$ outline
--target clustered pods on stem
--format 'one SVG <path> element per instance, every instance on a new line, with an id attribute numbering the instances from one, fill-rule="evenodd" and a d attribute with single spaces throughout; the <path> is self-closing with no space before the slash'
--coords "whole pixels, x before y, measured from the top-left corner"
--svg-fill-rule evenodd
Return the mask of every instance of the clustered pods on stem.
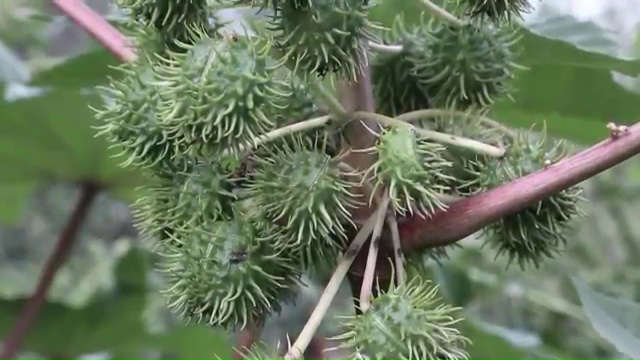
<path id="1" fill-rule="evenodd" d="M 467 338 L 456 328 L 461 319 L 457 308 L 445 304 L 421 265 L 422 255 L 443 254 L 445 249 L 433 249 L 404 258 L 400 252 L 398 221 L 406 216 L 427 219 L 446 209 L 451 199 L 469 197 L 544 168 L 566 156 L 565 146 L 511 130 L 483 116 L 496 100 L 510 96 L 510 80 L 517 75 L 518 38 L 508 23 L 531 6 L 524 0 L 459 0 L 457 10 L 465 16 L 457 18 L 426 0 L 421 22 L 405 23 L 400 13 L 390 30 L 370 20 L 369 11 L 376 5 L 362 0 L 272 0 L 266 1 L 130 0 L 119 3 L 130 15 L 124 26 L 138 46 L 138 60 L 121 66 L 119 75 L 101 90 L 104 102 L 93 106 L 102 124 L 98 131 L 123 151 L 124 165 L 142 168 L 150 177 L 135 206 L 138 225 L 164 259 L 159 266 L 170 284 L 165 292 L 171 309 L 186 320 L 237 331 L 260 323 L 294 294 L 301 274 L 328 266 L 336 270 L 303 331 L 287 351 L 286 358 L 301 358 L 359 250 L 371 238 L 358 313 L 343 320 L 343 333 L 335 338 L 356 355 L 379 359 L 467 359 Z M 484 227 L 486 245 L 524 267 L 556 255 L 566 240 L 563 232 L 579 212 L 580 187 L 571 187 Z M 377 112 L 347 113 L 324 80 L 351 82 L 370 67 Z M 266 25 L 238 33 L 227 33 L 215 15 L 217 8 L 251 4 L 267 12 Z M 372 299 L 377 252 L 383 241 L 395 250 L 393 284 Z M 375 144 L 368 148 L 353 148 L 344 135 L 345 128 L 358 118 L 374 123 Z M 366 169 L 355 170 L 344 158 L 355 152 L 369 152 L 377 159 Z M 354 210 L 368 205 L 376 209 L 364 225 L 354 219 Z M 270 359 L 271 351 L 258 344 L 246 356 Z"/>

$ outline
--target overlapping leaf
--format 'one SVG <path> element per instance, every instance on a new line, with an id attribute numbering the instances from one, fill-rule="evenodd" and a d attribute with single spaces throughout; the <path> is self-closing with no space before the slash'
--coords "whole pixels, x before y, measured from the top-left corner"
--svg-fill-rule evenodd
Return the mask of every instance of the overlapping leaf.
<path id="1" fill-rule="evenodd" d="M 119 194 L 125 194 L 141 182 L 140 173 L 120 168 L 118 159 L 113 157 L 119 150 L 110 148 L 102 138 L 95 138 L 95 118 L 88 105 L 99 101 L 93 86 L 107 81 L 108 65 L 115 63 L 104 51 L 79 57 L 45 72 L 33 80 L 38 87 L 28 95 L 17 99 L 5 97 L 0 105 L 0 162 L 3 166 L 0 176 L 0 200 L 3 204 L 0 221 L 11 221 L 19 217 L 21 201 L 37 184 L 45 181 L 68 182 L 90 181 L 98 183 Z"/>

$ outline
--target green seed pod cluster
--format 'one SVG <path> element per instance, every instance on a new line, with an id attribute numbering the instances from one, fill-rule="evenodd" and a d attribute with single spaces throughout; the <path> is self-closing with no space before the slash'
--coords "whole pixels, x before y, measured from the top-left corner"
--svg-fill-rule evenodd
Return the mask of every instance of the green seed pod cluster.
<path id="1" fill-rule="evenodd" d="M 286 83 L 271 76 L 274 70 L 269 66 L 266 51 L 256 48 L 251 41 L 245 38 L 221 39 L 204 38 L 189 49 L 185 55 L 178 54 L 157 68 L 158 77 L 166 83 L 160 111 L 167 124 L 177 135 L 177 141 L 194 146 L 201 146 L 206 156 L 215 156 L 230 150 L 238 150 L 244 145 L 251 143 L 260 135 L 274 128 L 275 124 L 273 119 L 278 112 L 287 106 L 285 102 L 289 95 Z"/>
<path id="2" fill-rule="evenodd" d="M 455 327 L 461 320 L 457 313 L 459 309 L 443 303 L 438 294 L 438 289 L 427 280 L 412 276 L 408 281 L 400 285 L 394 286 L 374 299 L 369 309 L 362 314 L 347 317 L 345 324 L 345 332 L 335 338 L 342 341 L 345 348 L 353 349 L 371 359 L 446 359 L 454 360 L 467 359 L 468 355 L 464 349 L 469 340 L 462 335 Z"/>
<path id="3" fill-rule="evenodd" d="M 170 287 L 166 292 L 169 298 L 169 308 L 183 318 L 212 326 L 221 326 L 231 330 L 242 329 L 252 322 L 261 320 L 273 311 L 278 311 L 279 301 L 288 294 L 290 288 L 297 284 L 299 276 L 291 256 L 286 254 L 286 249 L 276 246 L 287 241 L 279 238 L 286 236 L 272 225 L 260 219 L 237 217 L 232 221 L 211 222 L 208 226 L 203 225 L 199 231 L 192 231 L 188 237 L 181 239 L 182 247 L 168 248 L 165 254 L 165 260 L 161 265 Z"/>
<path id="4" fill-rule="evenodd" d="M 531 264 L 537 268 L 544 259 L 555 257 L 566 243 L 566 231 L 573 218 L 582 214 L 578 206 L 583 189 L 579 186 L 573 186 L 547 198 L 521 211 L 505 217 L 496 223 L 485 228 L 484 233 L 487 245 L 496 249 L 498 255 L 506 255 L 510 262 L 517 262 L 522 269 Z M 535 142 L 526 135 L 520 135 L 502 159 L 481 163 L 477 174 L 480 186 L 486 190 L 514 180 L 540 170 L 557 162 L 565 157 L 567 153 L 564 143 L 558 142 L 551 146 L 546 143 L 546 136 Z"/>
<path id="5" fill-rule="evenodd" d="M 429 108 L 429 88 L 425 83 L 425 79 L 421 79 L 414 70 L 414 62 L 409 59 L 413 57 L 428 56 L 424 52 L 426 45 L 422 43 L 429 37 L 421 33 L 426 29 L 421 26 L 405 27 L 401 17 L 397 17 L 390 31 L 385 33 L 385 40 L 386 44 L 402 45 L 402 51 L 395 53 L 378 53 L 372 59 L 371 64 L 374 95 L 379 108 L 380 113 L 390 116 L 394 116 L 416 110 Z"/>
<path id="6" fill-rule="evenodd" d="M 366 61 L 365 53 L 368 39 L 371 38 L 371 29 L 375 27 L 368 21 L 368 7 L 364 1 L 360 0 L 285 0 L 277 3 L 272 25 L 275 31 L 280 32 L 278 41 L 286 53 L 285 58 L 291 58 L 296 68 L 307 74 L 316 74 L 321 77 L 331 72 L 336 73 L 340 78 L 353 79 L 361 70 Z"/>
<path id="7" fill-rule="evenodd" d="M 286 142 L 280 147 L 274 147 L 269 154 L 255 158 L 256 163 L 248 188 L 257 207 L 263 209 L 266 218 L 275 223 L 282 224 L 287 233 L 291 235 L 288 245 L 300 258 L 303 267 L 307 268 L 335 260 L 345 244 L 346 226 L 352 225 L 350 211 L 356 204 L 355 195 L 349 191 L 354 185 L 348 178 L 348 174 L 339 167 L 337 160 L 322 152 L 306 149 L 300 140 L 291 144 Z"/>
<path id="8" fill-rule="evenodd" d="M 238 197 L 233 193 L 234 179 L 217 163 L 206 162 L 192 166 L 188 172 L 176 173 L 172 178 L 161 178 L 156 180 L 154 185 L 148 185 L 144 190 L 144 195 L 138 197 L 133 206 L 138 226 L 143 234 L 151 238 L 160 237 L 159 231 L 169 228 L 174 236 L 168 242 L 175 242 L 176 234 L 189 234 L 192 228 L 197 228 L 212 221 L 230 219 L 233 214 L 233 205 Z"/>
<path id="9" fill-rule="evenodd" d="M 158 31 L 161 40 L 165 47 L 175 51 L 180 49 L 179 44 L 190 43 L 194 38 L 194 32 L 205 32 L 212 36 L 219 27 L 215 24 L 210 24 L 210 12 L 208 0 L 118 0 L 117 3 L 120 7 L 129 11 L 133 28 L 136 24 L 140 24 L 136 27 L 151 27 Z"/>
<path id="10" fill-rule="evenodd" d="M 520 18 L 523 14 L 532 10 L 532 6 L 529 0 L 458 0 L 465 6 L 467 15 L 473 18 L 488 19 L 495 22 L 500 21 L 510 21 L 514 18 Z"/>
<path id="11" fill-rule="evenodd" d="M 135 63 L 123 65 L 118 68 L 120 73 L 125 76 L 121 79 L 112 79 L 108 86 L 98 88 L 103 100 L 102 106 L 94 108 L 96 117 L 102 124 L 97 128 L 99 136 L 105 136 L 109 142 L 122 148 L 126 159 L 123 165 L 147 168 L 166 168 L 170 170 L 180 170 L 184 162 L 178 159 L 180 151 L 170 139 L 174 135 L 166 129 L 164 119 L 158 116 L 156 109 L 161 100 L 158 90 L 157 79 L 149 63 L 145 61 L 140 61 Z"/>
<path id="12" fill-rule="evenodd" d="M 428 57 L 421 55 L 411 59 L 415 65 L 415 70 L 431 90 L 434 105 L 459 109 L 484 108 L 493 104 L 495 100 L 508 95 L 511 91 L 510 82 L 519 66 L 515 62 L 518 52 L 513 49 L 518 39 L 515 33 L 507 29 L 486 27 L 480 29 L 471 23 L 458 28 L 453 28 L 445 24 L 429 22 L 431 39 L 425 53 Z"/>
<path id="13" fill-rule="evenodd" d="M 441 145 L 419 139 L 414 130 L 407 126 L 402 126 L 384 130 L 379 136 L 378 143 L 376 147 L 378 158 L 369 171 L 373 173 L 375 184 L 374 189 L 386 186 L 389 192 L 393 209 L 400 214 L 413 213 L 414 209 L 422 216 L 428 216 L 438 209 L 444 209 L 444 205 L 439 198 L 440 194 L 447 189 L 441 185 L 447 178 L 443 171 L 451 165 L 441 156 L 446 148 Z"/>

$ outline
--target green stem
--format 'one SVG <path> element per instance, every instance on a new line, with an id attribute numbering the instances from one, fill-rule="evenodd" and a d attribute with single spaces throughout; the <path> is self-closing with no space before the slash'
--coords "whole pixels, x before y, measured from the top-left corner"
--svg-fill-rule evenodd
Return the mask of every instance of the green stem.
<path id="1" fill-rule="evenodd" d="M 462 27 L 465 23 L 452 14 L 448 12 L 444 9 L 435 4 L 429 0 L 420 0 L 421 3 L 431 12 L 437 17 L 438 17 L 444 21 L 448 22 L 450 24 L 455 27 Z"/>
<path id="2" fill-rule="evenodd" d="M 347 273 L 361 248 L 374 230 L 375 225 L 380 217 L 384 216 L 384 212 L 376 211 L 369 218 L 352 241 L 335 268 L 334 272 L 307 322 L 295 341 L 291 346 L 284 359 L 300 359 L 308 346 L 325 316 Z"/>
<path id="3" fill-rule="evenodd" d="M 386 213 L 389 205 L 390 199 L 389 192 L 385 190 L 385 194 L 378 206 L 377 211 L 378 215 L 371 238 L 365 270 L 360 293 L 360 310 L 363 312 L 367 311 L 370 307 L 373 294 L 373 289 L 375 277 L 375 273 L 379 251 L 379 243 L 386 217 Z"/>
<path id="4" fill-rule="evenodd" d="M 371 41 L 369 41 L 368 44 L 369 48 L 372 50 L 380 53 L 395 54 L 401 53 L 403 50 L 403 46 L 401 45 L 394 45 L 382 44 L 377 42 Z"/>
<path id="5" fill-rule="evenodd" d="M 243 152 L 259 146 L 268 142 L 273 141 L 298 132 L 320 127 L 324 126 L 331 120 L 331 116 L 328 115 L 306 120 L 282 127 L 267 133 L 256 138 L 253 143 L 240 147 L 240 151 Z M 228 155 L 233 151 L 228 149 L 222 155 Z"/>
<path id="6" fill-rule="evenodd" d="M 407 126 L 412 128 L 418 134 L 426 138 L 436 142 L 448 145 L 455 146 L 467 149 L 476 153 L 493 157 L 502 157 L 506 153 L 504 149 L 489 145 L 475 140 L 452 135 L 424 129 L 422 129 L 403 121 L 383 115 L 375 113 L 363 112 L 356 112 L 351 115 L 355 118 L 364 118 L 369 120 L 376 121 L 382 124 L 390 126 Z"/>
<path id="7" fill-rule="evenodd" d="M 423 109 L 409 112 L 398 115 L 395 119 L 408 122 L 418 121 L 429 118 L 434 118 L 448 116 L 463 118 L 476 118 L 482 123 L 498 130 L 512 138 L 516 138 L 517 133 L 499 122 L 490 118 L 480 115 L 461 111 L 446 109 Z"/>

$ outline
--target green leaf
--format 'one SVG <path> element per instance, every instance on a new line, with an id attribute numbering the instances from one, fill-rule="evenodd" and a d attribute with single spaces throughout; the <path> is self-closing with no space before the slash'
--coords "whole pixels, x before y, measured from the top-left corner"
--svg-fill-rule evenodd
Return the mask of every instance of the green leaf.
<path id="1" fill-rule="evenodd" d="M 477 322 L 471 319 L 467 319 L 459 325 L 460 330 L 465 336 L 471 340 L 471 344 L 467 348 L 471 359 L 528 359 L 527 350 L 518 347 L 509 342 L 505 337 L 498 334 L 483 327 L 482 322 Z"/>
<path id="2" fill-rule="evenodd" d="M 97 297 L 85 307 L 78 309 L 52 302 L 46 302 L 40 312 L 34 325 L 27 334 L 24 348 L 43 354 L 54 354 L 70 358 L 82 355 L 106 350 L 130 347 L 147 339 L 146 328 L 142 318 L 146 303 L 147 292 L 146 285 L 139 283 L 137 287 L 121 287 L 113 294 L 103 294 Z M 28 299 L 19 300 L 0 300 L 0 338 L 7 335 Z M 147 269 L 140 266 L 143 259 L 140 251 L 134 249 L 121 259 L 118 265 L 118 269 L 141 269 L 146 276 Z M 134 274 L 137 278 L 140 274 Z"/>
<path id="3" fill-rule="evenodd" d="M 584 282 L 576 278 L 572 278 L 573 283 L 582 304 L 587 317 L 596 331 L 605 339 L 614 345 L 618 351 L 632 358 L 640 358 L 640 304 L 622 299 L 617 299 L 604 295 L 593 290 Z"/>
<path id="4" fill-rule="evenodd" d="M 449 302 L 456 306 L 462 307 L 468 304 L 473 298 L 473 291 L 472 282 L 464 268 L 454 263 L 444 263 L 434 265 L 434 274 L 440 289 Z"/>
<path id="5" fill-rule="evenodd" d="M 119 164 L 120 160 L 114 157 L 118 152 L 118 148 L 110 148 L 104 139 L 95 137 L 97 123 L 89 105 L 98 104 L 100 100 L 93 89 L 96 84 L 106 82 L 109 62 L 101 51 L 95 54 L 87 54 L 52 69 L 40 75 L 35 81 L 43 87 L 29 96 L 13 101 L 4 101 L 0 106 L 0 161 L 7 170 L 0 172 L 0 199 L 10 196 L 11 200 L 1 214 L 0 221 L 16 220 L 20 209 L 29 192 L 21 184 L 36 185 L 43 182 L 66 182 L 91 181 L 101 184 L 118 195 L 128 193 L 143 182 L 141 173 L 132 169 L 123 169 Z"/>
<path id="6" fill-rule="evenodd" d="M 77 89 L 92 87 L 96 85 L 104 84 L 108 76 L 112 76 L 115 73 L 112 67 L 119 64 L 118 60 L 108 51 L 104 49 L 90 52 L 79 55 L 52 68 L 37 74 L 33 79 L 32 84 L 38 86 L 72 87 Z"/>
<path id="7" fill-rule="evenodd" d="M 229 340 L 229 336 L 223 330 L 212 329 L 202 325 L 195 325 L 191 326 L 185 326 L 174 329 L 165 334 L 154 336 L 149 342 L 150 347 L 170 353 L 173 359 L 210 359 L 215 358 L 226 359 L 230 359 L 232 355 L 232 344 Z"/>

